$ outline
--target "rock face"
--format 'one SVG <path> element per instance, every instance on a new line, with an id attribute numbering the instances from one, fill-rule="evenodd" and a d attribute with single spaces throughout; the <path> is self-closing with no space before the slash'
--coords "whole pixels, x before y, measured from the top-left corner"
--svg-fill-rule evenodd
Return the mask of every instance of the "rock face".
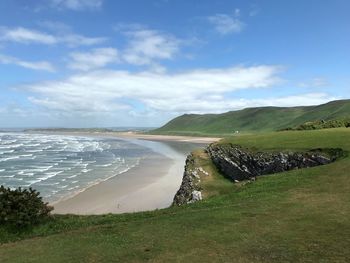
<path id="1" fill-rule="evenodd" d="M 227 144 L 221 145 L 217 144 L 208 145 L 207 151 L 213 162 L 224 175 L 234 181 L 238 181 L 250 179 L 254 180 L 257 176 L 281 172 L 295 169 L 304 168 L 327 164 L 335 160 L 337 157 L 328 157 L 320 151 L 298 152 L 252 152 L 237 145 Z M 340 154 L 334 149 L 333 149 L 337 156 Z"/>
<path id="2" fill-rule="evenodd" d="M 211 144 L 206 149 L 212 161 L 223 175 L 231 179 L 232 181 L 237 182 L 244 180 L 249 180 L 254 181 L 257 176 L 271 174 L 290 170 L 317 166 L 327 164 L 334 161 L 345 153 L 340 149 L 323 149 L 311 150 L 307 152 L 254 152 L 237 145 L 229 144 Z M 209 174 L 200 167 L 196 167 L 193 155 L 192 154 L 187 157 L 182 183 L 173 200 L 173 205 L 181 205 L 195 202 L 202 199 L 199 173 L 205 177 Z"/>
<path id="3" fill-rule="evenodd" d="M 173 201 L 173 205 L 180 205 L 190 203 L 201 200 L 202 198 L 200 183 L 200 178 L 198 174 L 198 169 L 195 168 L 194 159 L 193 155 L 191 154 L 187 156 L 184 173 L 181 186 L 180 187 L 175 196 Z"/>

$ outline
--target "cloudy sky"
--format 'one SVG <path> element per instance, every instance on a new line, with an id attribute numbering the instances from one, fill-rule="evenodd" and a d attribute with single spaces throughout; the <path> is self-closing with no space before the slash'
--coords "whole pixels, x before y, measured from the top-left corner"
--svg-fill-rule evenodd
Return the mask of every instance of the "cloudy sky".
<path id="1" fill-rule="evenodd" d="M 270 0 L 249 1 L 245 0 L 150 0 L 146 1 L 136 0 L 121 1 L 107 0 L 0 0 L 0 127 L 80 127 L 159 126 L 176 116 L 186 113 L 216 113 L 251 107 L 271 105 L 280 106 L 313 105 L 336 99 L 350 98 L 350 0 L 296 0 L 292 1 Z"/>

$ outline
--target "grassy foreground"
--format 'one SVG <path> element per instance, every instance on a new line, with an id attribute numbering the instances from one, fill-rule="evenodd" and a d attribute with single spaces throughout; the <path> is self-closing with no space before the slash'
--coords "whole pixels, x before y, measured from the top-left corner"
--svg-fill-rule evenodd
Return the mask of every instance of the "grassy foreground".
<path id="1" fill-rule="evenodd" d="M 219 175 L 206 157 L 198 152 L 199 163 L 206 169 L 212 169 L 212 176 L 203 182 L 204 192 L 208 198 L 195 204 L 170 208 L 152 212 L 118 215 L 92 216 L 58 216 L 44 224 L 23 232 L 10 231 L 0 226 L 0 262 L 140 262 L 144 261 L 155 262 L 350 262 L 350 157 L 347 156 L 329 165 L 293 171 L 262 177 L 253 183 L 241 185 L 231 183 Z M 232 142 L 257 149 L 275 150 L 282 149 L 341 148 L 350 152 L 350 129 L 333 129 L 327 130 L 271 133 L 227 138 L 222 143 Z"/>

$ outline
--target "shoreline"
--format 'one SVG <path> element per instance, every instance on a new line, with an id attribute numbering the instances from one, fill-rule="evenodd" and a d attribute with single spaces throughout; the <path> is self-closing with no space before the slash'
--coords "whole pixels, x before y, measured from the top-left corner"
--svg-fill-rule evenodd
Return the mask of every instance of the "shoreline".
<path id="1" fill-rule="evenodd" d="M 124 132 L 117 131 L 113 132 L 100 132 L 78 131 L 44 131 L 46 130 L 41 131 L 29 131 L 25 133 L 40 134 L 51 134 L 64 135 L 81 136 L 104 137 L 112 137 L 122 139 L 134 139 L 152 141 L 175 142 L 182 142 L 197 143 L 201 144 L 205 143 L 207 144 L 219 141 L 223 137 L 205 137 L 193 136 L 171 135 L 162 135 L 146 134 L 132 131 Z"/>
<path id="2" fill-rule="evenodd" d="M 132 169 L 140 164 L 141 158 L 140 160 L 136 165 L 132 166 L 124 171 L 121 171 L 120 173 L 109 176 L 109 177 L 93 183 L 85 188 L 78 190 L 69 195 L 59 198 L 59 199 L 49 203 L 50 206 L 54 206 L 59 203 L 67 200 L 73 198 L 79 194 L 90 188 L 95 186 L 101 183 L 111 179 L 115 177 L 125 173 Z"/>
<path id="3" fill-rule="evenodd" d="M 73 214 L 84 215 L 146 211 L 169 207 L 172 203 L 174 196 L 181 184 L 185 162 L 188 151 L 180 152 L 170 145 L 172 144 L 178 147 L 192 145 L 192 150 L 210 143 L 217 140 L 217 138 L 195 138 L 193 141 L 191 137 L 183 136 L 168 136 L 148 135 L 132 134 L 128 133 L 120 136 L 120 133 L 78 133 L 63 133 L 69 135 L 83 135 L 101 137 L 106 136 L 129 140 L 133 143 L 140 144 L 151 149 L 155 153 L 140 160 L 139 164 L 125 172 L 112 176 L 108 179 L 91 186 L 79 192 L 74 195 L 52 203 L 55 209 L 53 214 Z"/>

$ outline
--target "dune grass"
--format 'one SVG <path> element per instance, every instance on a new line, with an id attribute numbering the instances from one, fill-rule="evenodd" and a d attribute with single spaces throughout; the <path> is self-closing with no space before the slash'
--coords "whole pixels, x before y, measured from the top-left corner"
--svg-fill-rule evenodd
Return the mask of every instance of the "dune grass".
<path id="1" fill-rule="evenodd" d="M 210 178 L 202 183 L 208 197 L 202 201 L 181 207 L 176 207 L 150 212 L 119 215 L 89 216 L 56 216 L 51 220 L 30 230 L 20 232 L 0 227 L 0 262 L 182 262 L 350 262 L 350 157 L 346 156 L 332 164 L 311 168 L 291 171 L 259 178 L 256 182 L 242 185 L 233 184 L 220 176 L 204 154 L 198 152 L 198 160 L 206 170 L 214 169 Z M 296 149 L 301 150 L 316 148 L 341 148 L 350 152 L 350 129 L 334 129 L 328 130 L 272 133 L 225 138 L 221 143 L 233 143 L 260 150 Z"/>

